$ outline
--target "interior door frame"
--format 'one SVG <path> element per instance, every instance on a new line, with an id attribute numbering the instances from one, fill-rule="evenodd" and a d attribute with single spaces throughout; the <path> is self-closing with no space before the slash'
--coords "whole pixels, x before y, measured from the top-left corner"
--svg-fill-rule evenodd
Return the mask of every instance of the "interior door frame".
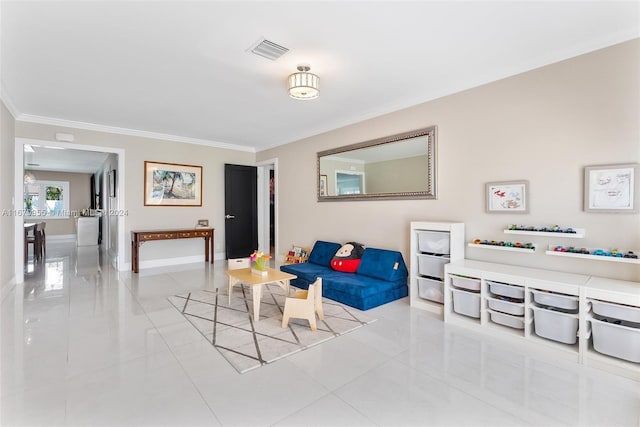
<path id="1" fill-rule="evenodd" d="M 14 167 L 15 173 L 14 206 L 15 210 L 21 210 L 24 196 L 24 145 L 44 145 L 63 148 L 116 154 L 118 159 L 118 178 L 116 182 L 117 190 L 117 206 L 112 207 L 119 212 L 126 212 L 125 201 L 125 150 L 119 148 L 87 145 L 46 140 L 15 137 L 15 160 Z M 24 229 L 23 225 L 24 217 L 16 214 L 14 222 L 14 246 L 16 253 L 15 260 L 15 277 L 16 283 L 24 283 L 24 261 L 22 256 L 24 249 Z M 125 215 L 118 215 L 117 219 L 118 223 L 118 251 L 114 267 L 118 272 L 130 268 L 130 263 L 126 262 L 125 254 L 126 244 L 130 242 L 125 238 Z"/>
<path id="2" fill-rule="evenodd" d="M 274 248 L 276 259 L 280 258 L 279 241 L 279 198 L 278 159 L 274 158 L 261 161 L 256 163 L 258 171 L 258 247 L 262 252 L 269 253 L 269 179 L 269 170 L 273 168 L 274 174 L 274 217 L 270 220 L 274 222 L 275 233 L 274 234 Z"/>

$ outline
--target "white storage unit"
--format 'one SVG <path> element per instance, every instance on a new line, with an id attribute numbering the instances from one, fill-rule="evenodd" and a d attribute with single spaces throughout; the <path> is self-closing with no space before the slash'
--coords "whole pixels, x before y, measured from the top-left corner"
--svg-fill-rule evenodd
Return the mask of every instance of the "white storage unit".
<path id="1" fill-rule="evenodd" d="M 459 260 L 445 265 L 444 296 L 444 320 L 482 332 L 547 351 L 554 356 L 598 367 L 640 381 L 640 283 L 595 277 L 471 260 Z M 454 300 L 460 292 L 460 278 L 469 279 L 472 287 L 479 282 L 479 318 L 474 318 L 459 312 L 460 303 Z"/>
<path id="2" fill-rule="evenodd" d="M 464 224 L 453 222 L 438 222 L 412 221 L 410 225 L 410 300 L 411 306 L 442 314 L 444 298 L 444 266 L 449 262 L 464 259 Z"/>

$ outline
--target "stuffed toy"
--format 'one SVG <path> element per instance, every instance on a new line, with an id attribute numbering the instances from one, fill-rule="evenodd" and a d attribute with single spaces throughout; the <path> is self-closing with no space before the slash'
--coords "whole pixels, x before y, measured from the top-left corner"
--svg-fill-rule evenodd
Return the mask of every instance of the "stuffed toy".
<path id="1" fill-rule="evenodd" d="M 355 273 L 359 266 L 364 249 L 362 244 L 355 242 L 347 242 L 335 254 L 331 262 L 331 268 L 337 271 Z"/>

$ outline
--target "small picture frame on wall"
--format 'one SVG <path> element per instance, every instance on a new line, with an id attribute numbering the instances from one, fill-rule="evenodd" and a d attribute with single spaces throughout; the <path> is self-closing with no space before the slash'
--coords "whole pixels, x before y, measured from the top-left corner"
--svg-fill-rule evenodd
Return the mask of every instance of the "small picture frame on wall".
<path id="1" fill-rule="evenodd" d="M 640 170 L 640 164 L 621 164 L 586 166 L 584 172 L 584 211 L 589 212 L 618 213 L 638 213 L 638 205 L 637 200 L 639 195 L 637 177 Z"/>
<path id="2" fill-rule="evenodd" d="M 196 228 L 208 228 L 209 226 L 209 221 L 206 219 L 199 219 L 197 222 Z"/>
<path id="3" fill-rule="evenodd" d="M 486 211 L 489 213 L 529 213 L 528 188 L 528 181 L 522 180 L 520 181 L 492 182 L 485 184 L 486 200 Z"/>
<path id="4" fill-rule="evenodd" d="M 327 175 L 322 174 L 324 175 L 320 175 L 319 186 L 319 190 L 320 196 L 326 196 L 328 195 L 327 188 Z"/>

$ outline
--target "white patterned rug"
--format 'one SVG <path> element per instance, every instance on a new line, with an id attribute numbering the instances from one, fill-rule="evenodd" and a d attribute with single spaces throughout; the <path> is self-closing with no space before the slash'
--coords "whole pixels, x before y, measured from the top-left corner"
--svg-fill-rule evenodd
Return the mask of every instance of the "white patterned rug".
<path id="1" fill-rule="evenodd" d="M 324 321 L 318 320 L 316 333 L 311 331 L 307 320 L 299 319 L 290 319 L 288 328 L 281 327 L 285 293 L 278 285 L 264 285 L 260 310 L 260 321 L 254 322 L 253 317 L 251 289 L 245 285 L 234 287 L 230 306 L 225 289 L 211 290 L 204 290 L 177 295 L 167 298 L 185 317 L 229 362 L 238 372 L 243 373 L 334 338 L 363 326 L 376 320 L 368 316 L 363 312 L 323 297 Z"/>

